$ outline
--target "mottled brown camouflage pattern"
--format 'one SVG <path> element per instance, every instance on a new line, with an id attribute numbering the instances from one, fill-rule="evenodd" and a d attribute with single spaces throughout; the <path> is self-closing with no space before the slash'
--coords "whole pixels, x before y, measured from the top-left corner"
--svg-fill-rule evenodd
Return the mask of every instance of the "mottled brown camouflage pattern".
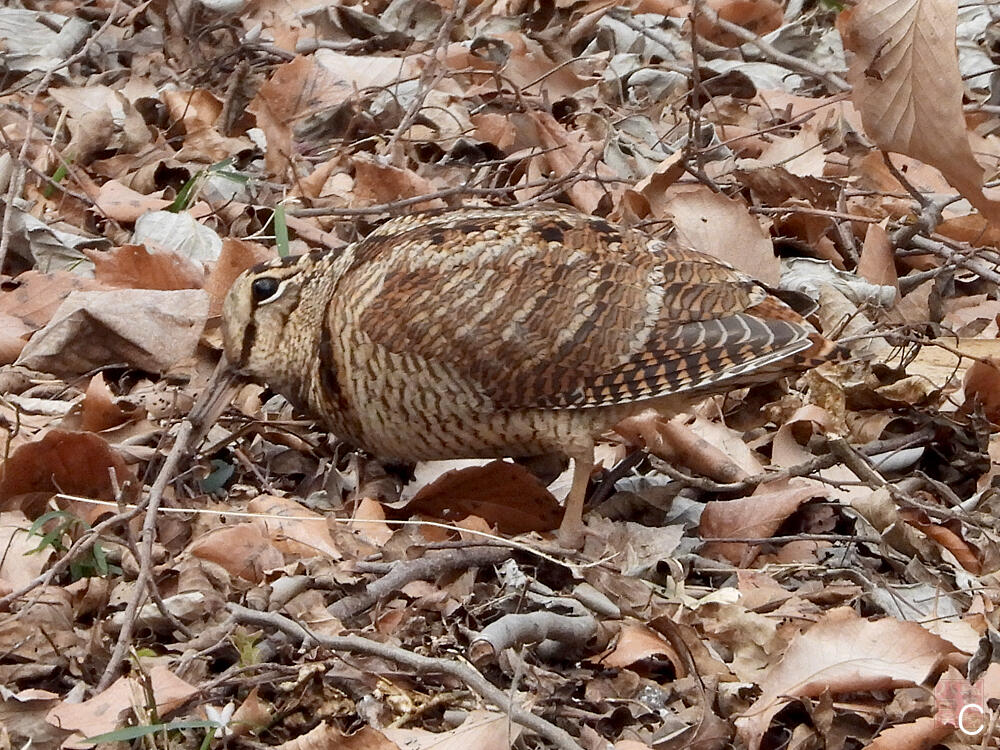
<path id="1" fill-rule="evenodd" d="M 238 278 L 225 303 L 223 327 L 228 358 L 240 369 L 272 386 L 339 436 L 384 458 L 399 461 L 456 457 L 530 455 L 557 451 L 588 464 L 594 437 L 623 418 L 650 407 L 672 414 L 705 395 L 776 377 L 823 361 L 835 348 L 798 315 L 752 279 L 709 256 L 677 248 L 634 229 L 621 228 L 565 207 L 521 209 L 476 208 L 406 216 L 388 221 L 363 240 L 337 253 L 307 255 L 259 266 Z M 268 299 L 254 300 L 252 283 L 261 278 L 275 278 L 280 288 Z"/>

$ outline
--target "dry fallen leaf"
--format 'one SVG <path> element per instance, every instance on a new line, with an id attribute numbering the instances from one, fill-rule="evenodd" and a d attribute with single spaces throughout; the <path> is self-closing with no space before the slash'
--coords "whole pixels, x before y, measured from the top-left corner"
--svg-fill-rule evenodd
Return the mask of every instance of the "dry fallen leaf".
<path id="1" fill-rule="evenodd" d="M 86 701 L 75 703 L 64 702 L 50 711 L 47 718 L 50 723 L 61 728 L 75 730 L 83 737 L 95 736 L 121 727 L 132 711 L 147 708 L 147 695 L 154 696 L 156 712 L 159 716 L 165 717 L 197 693 L 197 688 L 178 677 L 165 667 L 156 665 L 145 677 L 149 686 L 148 695 L 139 679 L 132 677 L 122 677 L 115 681 L 110 687 Z"/>
<path id="2" fill-rule="evenodd" d="M 254 521 L 271 539 L 275 547 L 290 558 L 306 558 L 320 555 L 339 560 L 342 556 L 331 536 L 326 521 L 322 516 L 287 498 L 263 495 L 251 501 L 247 507 L 247 511 L 267 516 Z"/>
<path id="3" fill-rule="evenodd" d="M 779 710 L 795 697 L 815 697 L 827 691 L 834 693 L 850 693 L 921 684 L 953 649 L 951 644 L 929 633 L 918 624 L 887 618 L 871 621 L 861 618 L 850 608 L 842 607 L 828 612 L 814 625 L 793 640 L 779 662 L 770 669 L 761 681 L 761 696 L 736 721 L 739 739 L 752 750 L 758 750 L 762 736 Z"/>
<path id="4" fill-rule="evenodd" d="M 157 291 L 153 290 L 124 289 L 102 292 L 72 292 L 60 306 L 48 324 L 34 335 L 19 357 L 16 363 L 32 368 L 60 374 L 74 375 L 114 363 L 129 365 L 150 372 L 164 372 L 194 353 L 208 314 L 208 295 L 202 290 Z"/>
<path id="5" fill-rule="evenodd" d="M 506 714 L 480 710 L 471 711 L 460 727 L 445 732 L 435 733 L 419 729 L 384 729 L 383 734 L 400 747 L 409 750 L 467 750 L 472 747 L 481 750 L 509 750 L 521 732 L 521 726 L 511 722 Z"/>
<path id="6" fill-rule="evenodd" d="M 231 574 L 255 583 L 262 582 L 265 572 L 279 567 L 284 564 L 284 556 L 271 538 L 259 524 L 243 522 L 209 531 L 198 538 L 189 546 L 188 551 L 196 557 L 216 563 L 224 568 Z"/>
<path id="7" fill-rule="evenodd" d="M 962 110 L 963 87 L 956 52 L 956 5 L 949 0 L 870 0 L 840 14 L 838 22 L 846 48 L 856 54 L 849 67 L 848 80 L 852 85 L 852 98 L 861 113 L 866 132 L 881 148 L 906 154 L 936 167 L 954 187 L 986 216 L 1000 221 L 1000 204 L 983 194 L 983 169 L 973 155 Z"/>
<path id="8" fill-rule="evenodd" d="M 759 546 L 741 542 L 711 542 L 712 538 L 740 538 L 767 539 L 804 502 L 823 493 L 823 489 L 808 485 L 804 486 L 792 483 L 781 489 L 771 491 L 763 490 L 751 496 L 727 501 L 710 501 L 701 516 L 699 533 L 708 542 L 703 549 L 703 554 L 728 560 L 734 564 L 743 565 L 747 563 L 745 556 L 759 550 Z"/>
<path id="9" fill-rule="evenodd" d="M 673 646 L 655 632 L 641 625 L 626 623 L 620 629 L 617 641 L 613 648 L 600 655 L 591 657 L 590 661 L 612 668 L 630 667 L 635 671 L 643 671 L 642 665 L 637 665 L 637 662 L 654 661 L 666 658 L 672 664 L 675 676 L 679 679 L 688 673 L 683 659 L 677 653 Z"/>
<path id="10" fill-rule="evenodd" d="M 987 419 L 996 424 L 1000 424 L 1000 359 L 993 358 L 975 360 L 965 373 L 964 384 L 965 401 L 963 405 L 963 411 L 969 411 L 977 407 L 981 408 Z"/>
<path id="11" fill-rule="evenodd" d="M 419 513 L 446 521 L 459 520 L 466 516 L 478 516 L 495 526 L 501 534 L 516 534 L 528 531 L 545 531 L 558 527 L 563 511 L 552 495 L 526 468 L 510 462 L 494 461 L 482 466 L 474 466 L 446 472 L 419 489 L 407 505 L 408 512 Z"/>
<path id="12" fill-rule="evenodd" d="M 769 234 L 755 217 L 750 214 L 746 205 L 742 200 L 721 195 L 702 185 L 683 185 L 675 184 L 668 189 L 665 210 L 673 219 L 678 238 L 685 246 L 723 260 L 744 272 L 769 284 L 776 285 L 780 277 L 780 263 L 775 254 Z M 732 240 L 738 236 L 738 243 Z"/>
<path id="13" fill-rule="evenodd" d="M 55 550 L 50 545 L 38 550 L 40 537 L 27 535 L 32 523 L 20 510 L 0 512 L 0 549 L 4 550 L 0 563 L 0 596 L 4 596 L 12 591 L 20 589 L 41 574 Z"/>
<path id="14" fill-rule="evenodd" d="M 98 281 L 109 287 L 169 290 L 202 288 L 205 276 L 203 267 L 191 259 L 170 251 L 151 251 L 142 245 L 125 245 L 108 252 L 87 252 L 95 266 L 95 276 Z"/>
<path id="15" fill-rule="evenodd" d="M 50 496 L 58 492 L 109 501 L 115 499 L 115 485 L 112 481 L 110 471 L 114 471 L 118 486 L 135 481 L 135 477 L 120 455 L 100 437 L 92 433 L 50 430 L 39 440 L 25 444 L 16 449 L 4 463 L 0 480 L 0 505 L 9 510 L 13 499 L 33 494 L 37 497 L 24 508 L 31 518 L 38 513 Z M 107 512 L 106 508 L 84 505 L 77 513 L 87 520 Z"/>

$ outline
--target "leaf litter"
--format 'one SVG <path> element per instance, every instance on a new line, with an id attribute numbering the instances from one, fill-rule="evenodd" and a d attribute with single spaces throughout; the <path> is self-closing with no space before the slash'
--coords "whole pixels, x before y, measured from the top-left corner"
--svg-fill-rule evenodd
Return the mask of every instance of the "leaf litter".
<path id="1" fill-rule="evenodd" d="M 358 4 L 22 2 L 0 10 L 3 49 L 0 260 L 0 422 L 4 435 L 0 498 L 0 748 L 109 746 L 292 748 L 757 748 L 982 746 L 1000 679 L 996 665 L 1000 411 L 1000 241 L 994 184 L 998 146 L 996 21 L 990 4 L 956 7 L 941 0 L 865 0 L 842 10 L 828 3 L 634 0 L 627 2 L 484 3 L 372 0 Z M 453 461 L 420 465 L 410 479 L 346 449 L 261 385 L 244 385 L 213 404 L 222 296 L 239 272 L 276 255 L 343 246 L 400 212 L 463 205 L 529 205 L 552 200 L 673 238 L 819 304 L 812 319 L 853 355 L 794 380 L 715 397 L 679 419 L 635 418 L 599 449 L 583 552 L 569 556 L 551 541 L 568 483 L 565 466 Z"/>

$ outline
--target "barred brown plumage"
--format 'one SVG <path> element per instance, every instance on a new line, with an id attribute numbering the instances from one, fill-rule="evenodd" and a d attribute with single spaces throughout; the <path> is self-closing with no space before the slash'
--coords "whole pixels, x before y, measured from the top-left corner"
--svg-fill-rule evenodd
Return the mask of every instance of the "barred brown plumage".
<path id="1" fill-rule="evenodd" d="M 285 258 L 251 269 L 236 280 L 224 304 L 223 327 L 227 359 L 242 372 L 265 382 L 340 438 L 395 462 L 462 457 L 524 456 L 560 452 L 574 459 L 574 476 L 562 529 L 572 536 L 579 530 L 595 437 L 626 417 L 651 407 L 672 415 L 706 395 L 777 378 L 824 361 L 837 347 L 758 282 L 713 258 L 561 206 L 525 209 L 475 208 L 409 215 L 385 222 L 364 239 L 340 251 Z"/>

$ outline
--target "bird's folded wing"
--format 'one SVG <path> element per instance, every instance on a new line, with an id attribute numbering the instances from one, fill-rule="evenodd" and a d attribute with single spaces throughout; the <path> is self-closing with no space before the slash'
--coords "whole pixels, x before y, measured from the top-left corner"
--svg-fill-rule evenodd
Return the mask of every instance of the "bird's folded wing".
<path id="1" fill-rule="evenodd" d="M 358 314 L 362 329 L 377 345 L 445 367 L 473 384 L 500 409 L 588 407 L 639 401 L 675 394 L 719 390 L 753 381 L 753 375 L 797 368 L 828 343 L 801 317 L 745 275 L 707 256 L 676 249 L 639 231 L 615 228 L 600 220 L 555 209 L 551 214 L 532 212 L 530 220 L 498 219 L 485 209 L 432 222 L 403 220 L 362 242 L 357 253 L 365 261 L 379 256 L 378 279 L 366 274 L 360 262 L 354 283 L 364 290 Z"/>

